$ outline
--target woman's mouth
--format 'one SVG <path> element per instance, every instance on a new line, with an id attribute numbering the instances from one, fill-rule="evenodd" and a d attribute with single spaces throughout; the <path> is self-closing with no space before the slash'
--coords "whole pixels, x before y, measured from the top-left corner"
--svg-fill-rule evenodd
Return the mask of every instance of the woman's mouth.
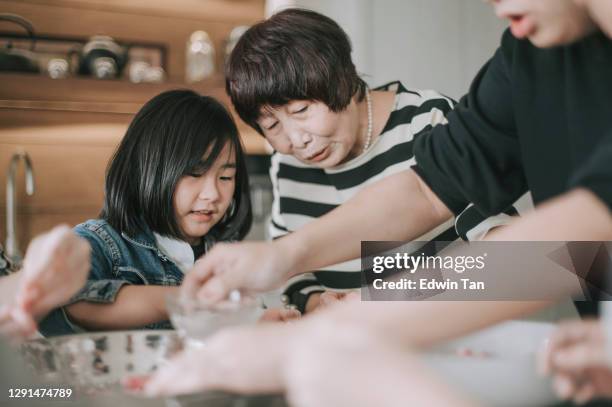
<path id="1" fill-rule="evenodd" d="M 526 15 L 510 15 L 506 17 L 510 22 L 510 28 L 512 33 L 515 37 L 520 39 L 530 37 L 535 31 L 536 27 L 535 23 L 532 18 Z"/>
<path id="2" fill-rule="evenodd" d="M 307 158 L 307 161 L 315 162 L 319 162 L 325 159 L 329 156 L 330 151 L 329 146 L 328 146 L 324 148 L 324 149 L 317 153 Z"/>

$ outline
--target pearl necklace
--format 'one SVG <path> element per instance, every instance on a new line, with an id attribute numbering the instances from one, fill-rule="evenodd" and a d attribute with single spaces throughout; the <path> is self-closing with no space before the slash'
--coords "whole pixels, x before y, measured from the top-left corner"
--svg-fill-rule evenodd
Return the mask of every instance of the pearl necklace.
<path id="1" fill-rule="evenodd" d="M 372 112 L 372 103 L 369 89 L 366 89 L 366 100 L 367 106 L 368 124 L 366 136 L 366 140 L 365 144 L 363 148 L 362 154 L 365 153 L 370 146 L 372 138 L 373 125 Z"/>

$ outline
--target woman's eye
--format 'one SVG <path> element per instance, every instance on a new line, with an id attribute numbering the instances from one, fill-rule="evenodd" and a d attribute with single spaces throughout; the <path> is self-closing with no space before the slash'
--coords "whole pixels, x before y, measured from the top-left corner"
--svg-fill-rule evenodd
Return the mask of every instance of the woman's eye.
<path id="1" fill-rule="evenodd" d="M 220 179 L 224 181 L 231 181 L 235 178 L 232 176 L 221 176 Z"/>
<path id="2" fill-rule="evenodd" d="M 300 109 L 293 112 L 293 114 L 297 114 L 305 112 L 308 108 L 308 105 L 303 106 L 305 107 L 300 108 Z"/>

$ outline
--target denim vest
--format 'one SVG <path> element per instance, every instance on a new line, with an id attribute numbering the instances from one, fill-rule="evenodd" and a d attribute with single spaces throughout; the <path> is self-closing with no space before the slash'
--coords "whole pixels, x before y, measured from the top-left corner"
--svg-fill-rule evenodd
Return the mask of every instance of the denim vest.
<path id="1" fill-rule="evenodd" d="M 74 228 L 75 233 L 87 240 L 91 247 L 91 268 L 87 283 L 82 290 L 71 299 L 70 303 L 85 300 L 97 303 L 113 303 L 120 288 L 126 284 L 143 285 L 177 286 L 181 284 L 184 275 L 180 268 L 161 250 L 156 243 L 155 235 L 150 231 L 146 230 L 134 236 L 129 236 L 124 233 L 119 233 L 104 220 L 98 219 L 88 221 L 79 225 Z M 53 336 L 77 333 L 85 331 L 70 320 L 62 307 L 50 313 L 39 325 L 40 332 L 46 336 Z M 171 323 L 167 321 L 144 326 L 145 329 L 172 329 Z M 205 237 L 207 251 L 214 243 L 212 239 Z"/>

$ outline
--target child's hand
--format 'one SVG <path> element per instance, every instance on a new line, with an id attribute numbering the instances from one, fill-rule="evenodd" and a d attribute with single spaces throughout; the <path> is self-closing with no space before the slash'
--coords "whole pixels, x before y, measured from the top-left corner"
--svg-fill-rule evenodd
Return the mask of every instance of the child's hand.
<path id="1" fill-rule="evenodd" d="M 194 266 L 187 274 L 182 285 L 182 294 L 191 297 L 195 297 L 204 301 L 215 302 L 226 298 L 232 290 L 238 290 L 254 292 L 264 292 L 280 287 L 287 278 L 287 272 L 291 267 L 287 251 L 279 249 L 274 242 L 242 242 L 244 243 L 218 244 L 208 253 L 196 262 Z"/>
<path id="2" fill-rule="evenodd" d="M 565 399 L 571 399 L 578 403 L 583 403 L 597 397 L 612 397 L 612 356 L 606 348 L 606 342 L 603 328 L 599 321 L 585 321 L 579 320 L 562 324 L 552 336 L 546 349 L 540 355 L 540 366 L 543 371 L 553 376 L 555 390 L 559 396 Z"/>
<path id="3" fill-rule="evenodd" d="M 41 317 L 54 308 L 62 305 L 81 289 L 85 283 L 90 266 L 90 246 L 85 240 L 75 235 L 68 226 L 60 225 L 50 231 L 35 238 L 30 244 L 24 259 L 19 288 L 15 298 L 16 305 L 34 317 Z"/>

